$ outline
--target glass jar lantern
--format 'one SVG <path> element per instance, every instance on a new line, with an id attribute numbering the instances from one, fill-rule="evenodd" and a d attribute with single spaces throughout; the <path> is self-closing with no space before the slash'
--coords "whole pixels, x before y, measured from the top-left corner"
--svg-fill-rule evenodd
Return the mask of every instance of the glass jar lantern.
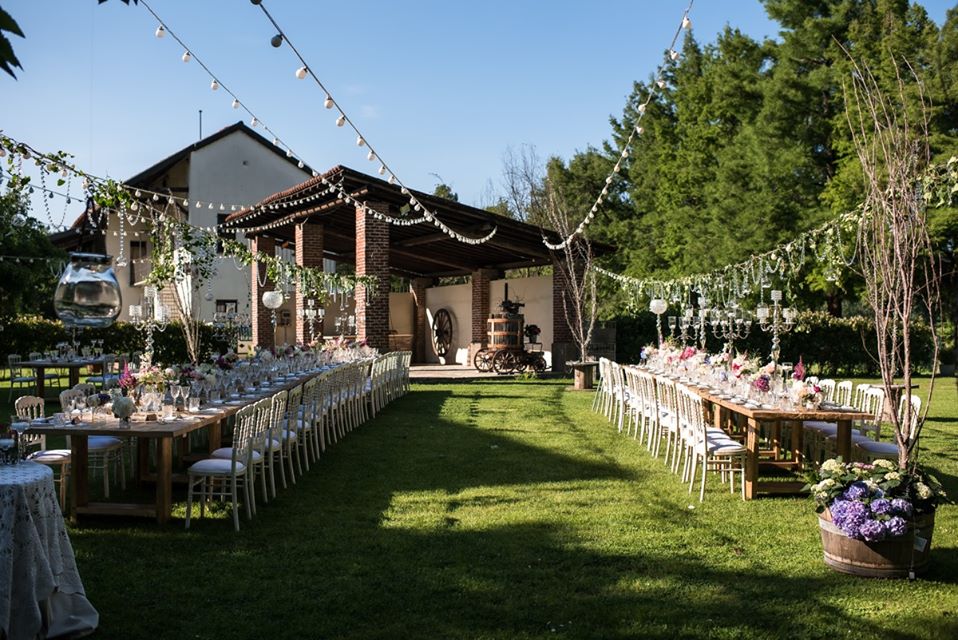
<path id="1" fill-rule="evenodd" d="M 121 291 L 112 266 L 112 257 L 107 255 L 86 253 L 71 253 L 69 262 L 62 274 L 54 295 L 54 310 L 67 328 L 105 328 L 112 325 L 120 313 L 122 306 Z"/>

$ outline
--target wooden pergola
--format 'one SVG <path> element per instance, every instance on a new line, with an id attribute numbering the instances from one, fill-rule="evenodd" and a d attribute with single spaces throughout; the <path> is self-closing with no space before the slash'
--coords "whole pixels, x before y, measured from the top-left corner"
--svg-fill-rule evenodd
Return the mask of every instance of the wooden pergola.
<path id="1" fill-rule="evenodd" d="M 399 186 L 341 165 L 283 192 L 274 194 L 253 207 L 232 214 L 225 224 L 245 233 L 252 241 L 254 251 L 273 253 L 278 246 L 295 250 L 296 264 L 322 269 L 323 259 L 355 263 L 356 274 L 376 277 L 380 291 L 389 292 L 391 275 L 410 278 L 415 307 L 414 357 L 422 361 L 426 342 L 425 290 L 439 276 L 472 275 L 472 343 L 485 346 L 485 320 L 489 313 L 489 281 L 501 277 L 504 270 L 552 264 L 554 257 L 542 242 L 543 234 L 553 242 L 558 238 L 554 232 L 450 200 L 413 190 L 409 192 L 451 229 L 467 237 L 483 237 L 495 228 L 496 234 L 487 242 L 475 245 L 460 242 L 428 222 L 400 226 L 374 217 L 362 205 L 393 218 L 416 218 L 422 214 L 408 208 L 409 198 Z M 361 287 L 356 293 L 356 335 L 383 351 L 388 350 L 388 295 L 366 296 Z M 274 287 L 253 264 L 251 308 L 255 343 L 269 346 L 274 341 L 268 311 L 262 306 L 262 293 Z M 562 309 L 561 292 L 566 287 L 554 277 L 554 342 L 572 342 Z M 305 341 L 306 328 L 296 312 L 296 340 Z M 304 304 L 302 292 L 296 291 L 296 311 Z M 614 248 L 604 245 L 595 248 L 601 254 Z"/>

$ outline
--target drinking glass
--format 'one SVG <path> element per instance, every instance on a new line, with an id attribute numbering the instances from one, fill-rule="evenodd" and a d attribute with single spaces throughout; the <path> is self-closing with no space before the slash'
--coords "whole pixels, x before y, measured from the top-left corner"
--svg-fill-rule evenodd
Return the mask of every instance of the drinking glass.
<path id="1" fill-rule="evenodd" d="M 189 385 L 180 385 L 180 395 L 182 399 L 184 407 L 186 406 L 188 398 L 190 397 L 190 392 L 191 390 Z"/>
<path id="2" fill-rule="evenodd" d="M 178 400 L 181 395 L 181 389 L 180 385 L 172 384 L 170 386 L 170 392 L 173 406 L 176 407 L 178 404 Z"/>
<path id="3" fill-rule="evenodd" d="M 188 398 L 188 408 L 189 412 L 194 413 L 198 412 L 200 407 L 200 397 L 193 396 Z"/>
<path id="4" fill-rule="evenodd" d="M 172 420 L 174 415 L 175 408 L 173 404 L 164 404 L 162 408 L 162 416 L 164 420 Z"/>

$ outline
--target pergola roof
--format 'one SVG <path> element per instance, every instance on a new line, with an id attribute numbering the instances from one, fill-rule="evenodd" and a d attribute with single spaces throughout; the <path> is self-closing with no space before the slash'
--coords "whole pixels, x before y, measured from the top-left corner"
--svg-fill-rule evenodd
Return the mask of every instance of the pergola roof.
<path id="1" fill-rule="evenodd" d="M 554 243 L 559 239 L 555 232 L 504 217 L 457 202 L 414 190 L 409 191 L 446 225 L 464 236 L 476 238 L 485 236 L 495 227 L 496 232 L 492 239 L 482 244 L 472 245 L 455 240 L 428 222 L 409 226 L 390 225 L 390 268 L 393 273 L 404 276 L 440 276 L 463 275 L 482 269 L 507 269 L 552 264 L 552 255 L 542 242 L 543 234 Z M 326 182 L 340 183 L 347 194 L 362 202 L 387 204 L 390 210 L 381 212 L 394 217 L 402 217 L 398 210 L 409 201 L 398 186 L 343 166 L 337 166 L 324 174 L 267 198 L 254 207 L 231 214 L 226 223 L 234 228 L 246 230 L 248 236 L 267 235 L 287 245 L 294 245 L 294 223 L 320 223 L 324 225 L 324 256 L 341 262 L 355 259 L 355 205 L 347 203 L 335 192 L 328 192 Z M 593 250 L 597 255 L 614 251 L 614 247 L 593 242 Z M 417 217 L 418 213 L 411 211 L 408 216 Z"/>

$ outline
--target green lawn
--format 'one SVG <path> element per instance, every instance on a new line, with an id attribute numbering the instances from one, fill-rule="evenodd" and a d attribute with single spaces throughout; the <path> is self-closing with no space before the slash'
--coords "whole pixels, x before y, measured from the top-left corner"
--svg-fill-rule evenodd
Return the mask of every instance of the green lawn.
<path id="1" fill-rule="evenodd" d="M 568 381 L 492 381 L 421 385 L 326 453 L 319 465 L 235 534 L 224 510 L 184 531 L 181 519 L 164 528 L 142 521 L 86 521 L 70 531 L 89 598 L 101 613 L 101 638 L 504 638 L 706 638 L 958 638 L 958 507 L 947 506 L 937 514 L 932 571 L 919 582 L 864 580 L 836 574 L 824 568 L 813 505 L 800 497 L 742 502 L 714 479 L 702 505 L 690 497 L 682 484 L 640 446 L 591 411 L 592 394 L 567 392 Z M 936 468 L 950 492 L 958 497 L 958 456 L 954 447 L 958 402 L 954 386 L 939 387 L 925 440 L 927 464 Z"/>

